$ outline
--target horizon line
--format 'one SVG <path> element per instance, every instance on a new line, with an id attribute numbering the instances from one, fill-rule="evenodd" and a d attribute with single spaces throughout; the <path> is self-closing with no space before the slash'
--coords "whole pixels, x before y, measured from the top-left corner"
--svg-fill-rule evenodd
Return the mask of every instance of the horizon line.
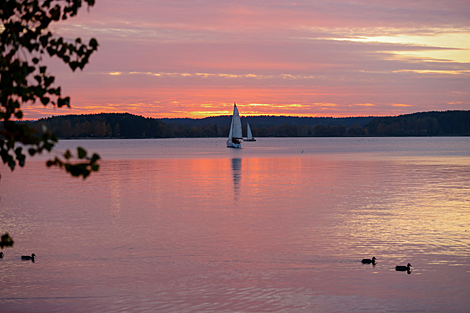
<path id="1" fill-rule="evenodd" d="M 436 110 L 430 111 L 422 111 L 418 112 L 395 115 L 369 115 L 347 116 L 336 117 L 334 116 L 313 116 L 291 115 L 268 115 L 264 114 L 254 115 L 245 115 L 241 116 L 242 118 L 253 117 L 281 117 L 304 118 L 330 118 L 334 119 L 351 118 L 370 118 L 393 117 L 422 113 L 440 112 L 463 111 L 470 111 L 470 110 L 444 110 L 440 111 Z M 159 120 L 164 119 L 185 119 L 200 120 L 208 118 L 224 117 L 228 117 L 232 115 L 214 115 L 203 117 L 198 118 L 190 117 L 165 117 L 157 118 L 149 116 L 140 115 L 127 112 L 102 112 L 98 113 L 71 114 L 64 114 L 52 115 L 47 117 L 43 117 L 35 119 L 27 119 L 15 120 L 19 122 L 36 121 L 43 119 L 65 116 L 84 116 L 88 115 L 111 114 L 128 114 L 136 116 L 140 116 L 146 118 L 151 118 Z"/>

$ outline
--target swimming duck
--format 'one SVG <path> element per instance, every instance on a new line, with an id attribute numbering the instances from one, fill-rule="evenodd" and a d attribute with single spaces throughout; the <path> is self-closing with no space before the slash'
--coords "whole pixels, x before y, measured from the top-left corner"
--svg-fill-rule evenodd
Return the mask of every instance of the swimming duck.
<path id="1" fill-rule="evenodd" d="M 4 257 L 4 253 L 2 252 L 0 252 L 0 259 Z"/>
<path id="2" fill-rule="evenodd" d="M 410 263 L 408 263 L 407 266 L 396 266 L 396 271 L 410 271 L 410 267 L 412 267 Z"/>
<path id="3" fill-rule="evenodd" d="M 363 259 L 362 262 L 364 264 L 375 264 L 376 258 L 374 257 L 371 259 Z"/>
<path id="4" fill-rule="evenodd" d="M 30 256 L 21 256 L 21 259 L 24 260 L 30 260 L 34 262 L 34 259 L 36 255 L 34 253 Z"/>

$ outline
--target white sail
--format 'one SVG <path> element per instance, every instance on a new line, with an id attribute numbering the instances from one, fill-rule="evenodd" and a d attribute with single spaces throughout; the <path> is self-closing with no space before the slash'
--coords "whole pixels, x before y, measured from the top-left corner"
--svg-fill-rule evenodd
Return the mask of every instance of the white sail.
<path id="1" fill-rule="evenodd" d="M 240 140 L 243 139 L 242 136 L 242 130 L 241 121 L 238 110 L 236 106 L 236 104 L 234 104 L 234 108 L 229 135 L 227 143 L 227 147 L 232 148 L 240 148 L 241 144 Z"/>
<path id="2" fill-rule="evenodd" d="M 232 139 L 233 131 L 233 117 L 232 117 L 230 129 L 228 139 L 230 140 Z"/>
<path id="3" fill-rule="evenodd" d="M 257 140 L 253 137 L 252 132 L 249 124 L 247 121 L 247 138 L 243 140 L 246 141 L 255 141 Z"/>
<path id="4" fill-rule="evenodd" d="M 244 138 L 242 136 L 242 128 L 241 121 L 238 110 L 236 104 L 234 104 L 234 110 L 232 120 L 232 138 L 240 139 Z"/>
<path id="5" fill-rule="evenodd" d="M 250 126 L 248 122 L 247 124 L 247 138 L 248 140 L 252 140 L 253 138 L 252 132 Z"/>

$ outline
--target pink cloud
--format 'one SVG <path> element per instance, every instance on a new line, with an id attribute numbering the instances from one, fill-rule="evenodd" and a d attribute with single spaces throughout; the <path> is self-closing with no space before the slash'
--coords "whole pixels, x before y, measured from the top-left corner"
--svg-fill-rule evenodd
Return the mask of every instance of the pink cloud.
<path id="1" fill-rule="evenodd" d="M 85 39 L 96 36 L 100 44 L 99 49 L 83 72 L 71 73 L 69 69 L 55 61 L 50 63 L 50 71 L 55 74 L 64 94 L 72 96 L 72 110 L 43 109 L 39 106 L 25 109 L 26 119 L 65 112 L 82 113 L 120 111 L 155 117 L 194 116 L 198 114 L 223 115 L 227 104 L 235 102 L 242 104 L 263 103 L 269 106 L 250 107 L 251 114 L 264 114 L 313 116 L 323 113 L 336 116 L 381 115 L 431 110 L 468 109 L 470 63 L 427 57 L 397 57 L 396 52 L 449 50 L 453 48 L 403 42 L 354 42 L 349 40 L 406 34 L 431 36 L 438 33 L 455 32 L 470 33 L 468 26 L 470 11 L 465 1 L 338 1 L 297 1 L 293 4 L 268 1 L 152 1 L 148 0 L 126 1 L 98 0 L 88 13 L 85 9 L 76 17 L 54 27 L 57 32 L 69 38 L 80 36 Z M 394 106 L 390 103 L 406 103 L 410 106 Z M 319 106 L 320 102 L 335 106 Z"/>

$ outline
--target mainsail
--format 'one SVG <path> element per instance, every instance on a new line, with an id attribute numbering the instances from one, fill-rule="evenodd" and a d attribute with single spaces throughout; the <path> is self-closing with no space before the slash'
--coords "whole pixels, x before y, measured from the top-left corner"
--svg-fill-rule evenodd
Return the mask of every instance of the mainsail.
<path id="1" fill-rule="evenodd" d="M 241 146 L 242 134 L 242 130 L 241 121 L 238 110 L 236 104 L 234 104 L 234 108 L 229 135 L 227 143 L 227 147 L 232 148 L 240 148 Z"/>
<path id="2" fill-rule="evenodd" d="M 241 121 L 238 110 L 236 104 L 234 104 L 234 108 L 232 120 L 231 131 L 231 136 L 229 135 L 230 138 L 240 139 L 244 138 L 242 136 L 242 128 Z"/>
<path id="3" fill-rule="evenodd" d="M 252 132 L 250 126 L 248 122 L 247 124 L 247 138 L 248 140 L 252 140 L 253 138 Z"/>

